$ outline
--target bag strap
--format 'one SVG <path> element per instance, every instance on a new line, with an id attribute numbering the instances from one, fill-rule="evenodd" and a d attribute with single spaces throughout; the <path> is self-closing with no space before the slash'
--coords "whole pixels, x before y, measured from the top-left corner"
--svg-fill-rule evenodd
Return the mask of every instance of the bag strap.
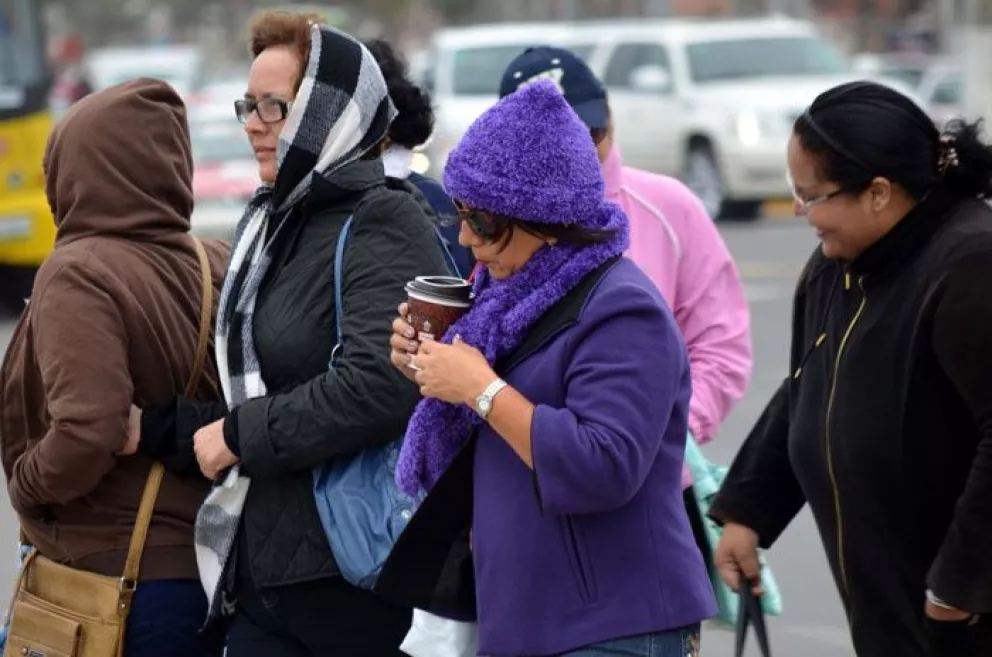
<path id="1" fill-rule="evenodd" d="M 750 584 L 742 579 L 739 594 L 739 606 L 736 630 L 735 653 L 736 657 L 743 657 L 745 645 L 749 628 L 753 627 L 762 657 L 771 657 L 770 646 L 765 619 L 760 600 L 753 592 Z"/>
<path id="2" fill-rule="evenodd" d="M 432 226 L 439 244 L 441 246 L 447 265 L 452 273 L 456 276 L 463 277 L 464 275 L 458 266 L 451 249 L 451 244 L 437 225 L 432 219 Z M 439 209 L 433 206 L 433 204 L 430 200 L 429 190 L 432 188 L 445 194 L 443 186 L 430 178 L 418 175 L 416 178 L 408 178 L 412 183 L 424 196 L 432 206 L 436 213 L 440 213 Z"/>
<path id="3" fill-rule="evenodd" d="M 438 226 L 434 224 L 433 228 L 438 242 L 442 249 L 446 263 L 450 271 L 456 276 L 460 278 L 464 276 L 459 267 L 452 252 L 449 240 L 444 235 Z"/>
<path id="4" fill-rule="evenodd" d="M 343 302 L 343 260 L 350 230 L 353 223 L 354 215 L 347 218 L 339 234 L 335 251 L 334 272 L 334 289 L 335 311 L 336 343 L 332 351 L 329 364 L 330 369 L 334 367 L 344 341 L 343 324 L 344 307 Z"/>
<path id="5" fill-rule="evenodd" d="M 123 619 L 127 617 L 137 582 L 141 558 L 149 530 L 158 493 L 166 471 L 161 463 L 155 462 L 150 471 L 142 495 L 125 562 L 123 575 L 119 581 L 119 599 L 118 612 Z M 200 317 L 198 339 L 193 368 L 185 389 L 186 396 L 191 397 L 195 394 L 205 366 L 209 343 L 212 321 L 213 297 L 213 283 L 210 261 L 202 244 L 198 239 L 193 238 L 199 262 L 202 283 Z"/>

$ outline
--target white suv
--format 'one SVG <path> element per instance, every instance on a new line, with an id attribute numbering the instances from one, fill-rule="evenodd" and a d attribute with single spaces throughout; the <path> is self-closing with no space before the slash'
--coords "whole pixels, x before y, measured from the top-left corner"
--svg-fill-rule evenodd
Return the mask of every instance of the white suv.
<path id="1" fill-rule="evenodd" d="M 504 67 L 527 47 L 537 45 L 565 46 L 583 58 L 606 84 L 618 142 L 627 165 L 682 178 L 702 199 L 713 217 L 753 218 L 764 199 L 789 197 L 785 171 L 785 149 L 793 121 L 817 94 L 832 86 L 857 78 L 848 59 L 809 22 L 776 17 L 723 21 L 686 19 L 540 24 L 500 24 L 442 30 L 436 36 L 422 75 L 439 108 L 436 133 L 425 149 L 435 176 L 442 170 L 446 156 L 473 120 L 495 101 Z M 886 81 L 904 93 L 912 94 L 904 85 Z"/>

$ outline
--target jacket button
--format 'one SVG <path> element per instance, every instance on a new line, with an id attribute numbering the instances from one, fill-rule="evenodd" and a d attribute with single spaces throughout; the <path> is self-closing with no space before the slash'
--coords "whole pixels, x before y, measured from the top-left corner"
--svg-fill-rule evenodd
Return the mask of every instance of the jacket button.
<path id="1" fill-rule="evenodd" d="M 412 512 L 408 509 L 403 509 L 400 514 L 400 515 L 403 520 L 410 520 L 412 516 Z"/>

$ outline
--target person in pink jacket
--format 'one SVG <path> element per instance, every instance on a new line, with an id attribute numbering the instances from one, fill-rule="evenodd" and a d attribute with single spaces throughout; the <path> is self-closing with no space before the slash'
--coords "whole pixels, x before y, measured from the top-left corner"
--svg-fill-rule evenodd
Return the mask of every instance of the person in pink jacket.
<path id="1" fill-rule="evenodd" d="M 714 439 L 720 425 L 748 387 L 753 364 L 749 309 L 740 276 L 726 245 L 700 201 L 680 180 L 624 166 L 615 142 L 605 86 L 576 54 L 564 49 L 541 46 L 527 49 L 506 68 L 500 87 L 501 98 L 525 85 L 544 78 L 554 81 L 570 105 L 590 129 L 591 137 L 597 145 L 609 199 L 623 206 L 631 223 L 631 246 L 628 254 L 650 277 L 670 305 L 689 351 L 693 391 L 688 428 L 699 444 Z M 685 473 L 686 486 L 691 481 Z"/>

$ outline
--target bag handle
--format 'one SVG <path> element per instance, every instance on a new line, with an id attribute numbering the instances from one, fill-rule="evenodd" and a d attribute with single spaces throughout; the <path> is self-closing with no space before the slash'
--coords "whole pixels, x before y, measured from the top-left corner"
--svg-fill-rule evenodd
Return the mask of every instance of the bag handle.
<path id="1" fill-rule="evenodd" d="M 771 657 L 770 646 L 765 619 L 760 600 L 754 593 L 750 584 L 742 577 L 739 593 L 739 607 L 736 628 L 735 657 L 744 657 L 744 650 L 749 628 L 753 627 L 762 657 Z"/>
<path id="2" fill-rule="evenodd" d="M 118 585 L 119 597 L 118 612 L 123 620 L 127 617 L 137 582 L 141 558 L 149 530 L 158 493 L 165 474 L 164 465 L 155 461 L 150 471 L 142 495 L 124 566 L 124 571 Z M 193 368 L 185 389 L 186 397 L 192 397 L 197 390 L 206 362 L 212 322 L 213 296 L 213 282 L 210 262 L 202 243 L 193 237 L 201 274 L 201 303 L 197 345 Z"/>
<path id="3" fill-rule="evenodd" d="M 343 324 L 343 314 L 344 310 L 342 284 L 344 267 L 343 263 L 346 245 L 351 227 L 353 223 L 354 215 L 347 218 L 339 234 L 335 251 L 334 272 L 334 284 L 336 343 L 330 357 L 329 368 L 333 369 L 335 365 L 344 341 Z"/>

